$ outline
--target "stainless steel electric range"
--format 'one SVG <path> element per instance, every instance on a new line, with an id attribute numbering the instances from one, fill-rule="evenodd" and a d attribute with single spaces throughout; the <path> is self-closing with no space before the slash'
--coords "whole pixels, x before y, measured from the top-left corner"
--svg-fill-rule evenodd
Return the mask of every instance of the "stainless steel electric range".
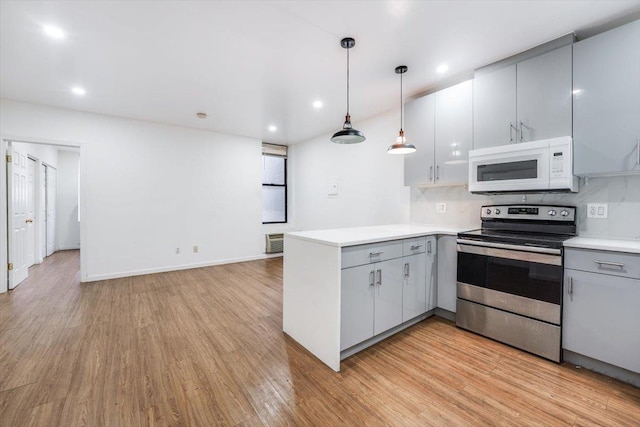
<path id="1" fill-rule="evenodd" d="M 557 362 L 561 362 L 561 337 L 563 266 L 563 241 L 576 235 L 576 207 L 562 206 L 528 205 L 483 205 L 481 212 L 482 228 L 457 234 L 457 303 L 456 322 L 457 326 Z"/>

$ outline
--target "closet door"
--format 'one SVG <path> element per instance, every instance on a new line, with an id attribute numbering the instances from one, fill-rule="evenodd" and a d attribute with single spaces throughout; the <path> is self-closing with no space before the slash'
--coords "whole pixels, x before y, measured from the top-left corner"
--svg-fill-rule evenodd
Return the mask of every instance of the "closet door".
<path id="1" fill-rule="evenodd" d="M 46 171 L 46 218 L 47 223 L 46 232 L 47 237 L 46 242 L 46 255 L 48 256 L 52 254 L 57 250 L 56 233 L 56 206 L 57 184 L 57 172 L 55 168 L 47 166 Z"/>

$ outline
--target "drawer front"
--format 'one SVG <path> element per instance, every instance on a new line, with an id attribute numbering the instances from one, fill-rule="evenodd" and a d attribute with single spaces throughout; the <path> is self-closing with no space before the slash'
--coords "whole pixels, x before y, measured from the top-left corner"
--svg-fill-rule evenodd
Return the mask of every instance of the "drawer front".
<path id="1" fill-rule="evenodd" d="M 567 248 L 565 251 L 565 268 L 590 272 L 633 278 L 640 278 L 640 254 L 635 254 L 616 252 Z"/>
<path id="2" fill-rule="evenodd" d="M 342 269 L 346 268 L 402 257 L 403 253 L 403 240 L 397 240 L 395 241 L 382 242 L 370 244 L 342 248 Z"/>
<path id="3" fill-rule="evenodd" d="M 403 242 L 403 255 L 407 256 L 426 252 L 427 244 L 427 240 L 425 236 L 420 237 L 409 239 L 405 239 Z"/>

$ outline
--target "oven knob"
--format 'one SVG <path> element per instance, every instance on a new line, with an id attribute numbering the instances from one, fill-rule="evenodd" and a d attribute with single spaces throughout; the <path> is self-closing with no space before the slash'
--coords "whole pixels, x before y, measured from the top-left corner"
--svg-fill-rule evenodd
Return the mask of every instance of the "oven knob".
<path id="1" fill-rule="evenodd" d="M 498 215 L 499 215 L 501 211 L 499 210 L 501 209 L 495 209 L 495 214 Z"/>
<path id="2" fill-rule="evenodd" d="M 491 214 L 491 209 L 486 209 L 486 214 L 489 215 Z"/>
<path id="3" fill-rule="evenodd" d="M 546 213 L 550 216 L 554 216 L 556 215 L 556 211 L 552 209 L 553 210 L 550 210 Z"/>
<path id="4" fill-rule="evenodd" d="M 565 217 L 569 215 L 569 212 L 566 210 L 562 210 L 560 213 L 560 215 Z"/>

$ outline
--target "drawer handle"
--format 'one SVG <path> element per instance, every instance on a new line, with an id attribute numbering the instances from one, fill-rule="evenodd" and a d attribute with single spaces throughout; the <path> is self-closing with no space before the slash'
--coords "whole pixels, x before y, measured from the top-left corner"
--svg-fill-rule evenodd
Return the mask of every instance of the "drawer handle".
<path id="1" fill-rule="evenodd" d="M 379 252 L 371 252 L 369 253 L 369 257 L 374 257 L 379 256 L 385 252 L 381 251 Z"/>
<path id="2" fill-rule="evenodd" d="M 423 245 L 421 244 L 417 245 L 411 245 L 411 250 L 416 250 L 420 249 Z"/>
<path id="3" fill-rule="evenodd" d="M 603 261 L 596 260 L 595 263 L 599 265 L 599 267 L 606 266 L 615 267 L 620 269 L 624 269 L 624 263 L 617 263 L 613 262 Z"/>

